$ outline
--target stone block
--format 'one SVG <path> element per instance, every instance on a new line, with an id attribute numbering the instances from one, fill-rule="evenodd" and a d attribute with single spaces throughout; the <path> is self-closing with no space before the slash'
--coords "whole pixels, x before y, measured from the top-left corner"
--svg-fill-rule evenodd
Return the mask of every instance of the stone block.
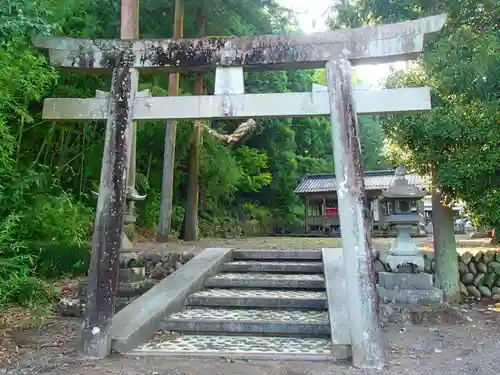
<path id="1" fill-rule="evenodd" d="M 166 278 L 140 297 L 136 299 L 113 317 L 112 324 L 112 348 L 121 353 L 125 353 L 151 338 L 158 329 L 162 321 L 166 316 L 182 310 L 185 306 L 186 298 L 192 293 L 202 288 L 207 278 L 219 272 L 223 263 L 231 259 L 231 248 L 210 248 L 205 250 L 179 270 Z"/>
<path id="2" fill-rule="evenodd" d="M 119 271 L 119 281 L 122 282 L 134 282 L 142 280 L 146 279 L 145 278 L 145 267 L 135 267 L 131 268 L 120 268 Z"/>
<path id="3" fill-rule="evenodd" d="M 322 255 L 321 250 L 235 250 L 233 253 L 233 259 L 236 260 L 322 260 Z"/>
<path id="4" fill-rule="evenodd" d="M 414 264 L 419 272 L 423 272 L 425 268 L 425 263 L 424 258 L 420 255 L 401 255 L 385 254 L 380 256 L 381 261 L 382 261 L 394 272 L 398 271 L 399 267 L 404 266 L 407 264 Z"/>
<path id="5" fill-rule="evenodd" d="M 313 291 L 273 290 L 255 290 L 233 289 L 208 289 L 191 294 L 187 300 L 188 307 L 220 307 L 243 308 L 263 308 L 280 309 L 284 308 L 307 309 L 327 309 L 327 300 L 325 292 Z"/>
<path id="6" fill-rule="evenodd" d="M 280 274 L 252 273 L 240 274 L 224 273 L 208 279 L 205 286 L 211 288 L 235 288 L 258 289 L 296 289 L 325 290 L 325 280 L 321 274 Z"/>
<path id="7" fill-rule="evenodd" d="M 399 289 L 404 290 L 429 290 L 433 289 L 433 279 L 431 274 L 423 273 L 400 273 L 380 272 L 378 275 L 379 279 L 378 280 L 379 285 L 384 288 L 389 289 L 395 290 Z"/>
<path id="8" fill-rule="evenodd" d="M 323 272 L 323 264 L 320 262 L 312 262 L 288 261 L 284 262 L 278 261 L 238 261 L 234 262 L 229 262 L 223 265 L 222 270 L 225 272 L 234 272 L 238 273 L 243 272 L 257 272 L 280 273 L 319 273 Z"/>
<path id="9" fill-rule="evenodd" d="M 346 358 L 352 355 L 350 348 L 351 343 L 347 305 L 347 288 L 346 281 L 344 276 L 345 272 L 343 260 L 343 252 L 342 248 L 322 248 L 324 267 L 325 285 L 327 296 L 328 309 L 330 325 L 331 340 L 335 350 L 339 350 L 336 354 L 337 359 L 338 357 Z"/>
<path id="10" fill-rule="evenodd" d="M 274 321 L 244 321 L 206 320 L 178 320 L 168 320 L 162 324 L 162 329 L 166 331 L 185 332 L 200 334 L 206 333 L 237 334 L 279 335 L 292 336 L 299 335 L 303 337 L 328 337 L 330 333 L 329 323 L 292 322 Z"/>
<path id="11" fill-rule="evenodd" d="M 436 288 L 429 290 L 406 290 L 388 289 L 378 286 L 377 289 L 381 303 L 400 303 L 420 305 L 432 303 L 443 303 L 443 293 L 440 289 Z"/>

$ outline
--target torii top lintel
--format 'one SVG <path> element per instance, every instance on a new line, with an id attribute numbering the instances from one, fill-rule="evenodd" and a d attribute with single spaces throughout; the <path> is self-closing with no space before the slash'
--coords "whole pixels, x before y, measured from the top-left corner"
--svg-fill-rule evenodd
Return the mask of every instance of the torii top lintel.
<path id="1" fill-rule="evenodd" d="M 161 69 L 171 72 L 194 71 L 210 71 L 219 66 L 241 66 L 247 70 L 263 70 L 293 68 L 322 68 L 327 61 L 342 55 L 349 59 L 354 65 L 381 63 L 415 59 L 421 52 L 426 42 L 435 37 L 445 24 L 445 15 L 436 15 L 411 21 L 377 26 L 368 28 L 346 29 L 322 33 L 254 36 L 238 37 L 219 37 L 175 40 L 161 39 L 127 41 L 122 40 L 87 39 L 63 37 L 37 37 L 32 40 L 36 47 L 49 50 L 51 64 L 66 69 L 111 70 L 115 64 L 118 53 L 122 51 L 129 53 L 136 69 Z"/>

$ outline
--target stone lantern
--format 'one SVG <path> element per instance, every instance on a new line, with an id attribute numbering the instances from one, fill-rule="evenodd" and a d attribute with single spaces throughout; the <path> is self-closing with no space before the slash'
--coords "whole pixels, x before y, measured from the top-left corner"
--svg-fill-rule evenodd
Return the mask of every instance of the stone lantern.
<path id="1" fill-rule="evenodd" d="M 377 288 L 381 303 L 402 303 L 411 305 L 416 304 L 441 303 L 443 299 L 443 294 L 441 290 L 433 286 L 433 275 L 424 272 L 424 259 L 412 237 L 415 225 L 420 229 L 421 217 L 419 203 L 426 193 L 417 186 L 409 183 L 405 176 L 405 169 L 401 167 L 396 170 L 394 179 L 390 187 L 382 193 L 382 200 L 387 206 L 386 223 L 396 229 L 397 235 L 390 249 L 380 253 L 379 259 L 385 266 L 389 272 L 379 272 Z"/>
<path id="2" fill-rule="evenodd" d="M 420 201 L 427 194 L 417 186 L 409 183 L 405 176 L 405 167 L 400 167 L 396 169 L 394 178 L 390 187 L 382 192 L 381 202 L 385 204 L 387 210 L 384 220 L 387 225 L 395 229 L 397 233 L 395 240 L 385 259 L 387 265 L 392 272 L 423 272 L 424 268 L 424 260 L 419 250 L 412 237 L 412 233 L 419 232 L 422 217 L 419 211 Z"/>

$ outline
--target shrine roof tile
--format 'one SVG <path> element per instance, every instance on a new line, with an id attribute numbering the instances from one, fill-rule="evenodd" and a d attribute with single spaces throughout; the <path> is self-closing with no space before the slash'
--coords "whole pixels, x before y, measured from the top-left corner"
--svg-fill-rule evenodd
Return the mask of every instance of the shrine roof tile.
<path id="1" fill-rule="evenodd" d="M 295 193 L 300 194 L 336 192 L 337 188 L 336 179 L 334 174 L 312 174 L 310 175 L 306 175 L 295 189 Z M 365 171 L 365 188 L 369 191 L 387 189 L 390 185 L 394 177 L 394 170 L 382 170 L 378 171 Z M 427 178 L 412 174 L 406 174 L 406 178 L 410 184 L 415 184 L 421 188 L 427 188 Z"/>

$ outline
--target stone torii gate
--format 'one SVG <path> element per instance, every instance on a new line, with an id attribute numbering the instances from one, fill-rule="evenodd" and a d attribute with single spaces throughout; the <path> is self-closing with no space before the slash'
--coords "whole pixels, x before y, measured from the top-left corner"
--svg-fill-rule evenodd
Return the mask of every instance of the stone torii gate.
<path id="1" fill-rule="evenodd" d="M 57 67 L 71 71 L 91 74 L 112 73 L 112 85 L 108 97 L 80 99 L 71 98 L 45 99 L 43 118 L 59 120 L 107 120 L 106 139 L 93 244 L 91 282 L 95 290 L 90 292 L 84 330 L 87 355 L 102 358 L 109 352 L 111 315 L 118 273 L 118 253 L 121 241 L 123 222 L 123 205 L 128 165 L 129 136 L 133 128 L 133 121 L 157 119 L 198 119 L 331 116 L 335 170 L 338 181 L 339 210 L 346 282 L 346 302 L 349 319 L 353 361 L 356 366 L 378 368 L 382 366 L 382 351 L 377 298 L 372 261 L 371 237 L 363 202 L 365 194 L 357 118 L 356 114 L 383 114 L 427 110 L 431 109 L 429 88 L 409 88 L 371 92 L 353 92 L 351 65 L 382 63 L 414 59 L 420 54 L 426 41 L 431 39 L 444 26 L 445 16 L 439 15 L 412 21 L 361 29 L 350 29 L 307 35 L 301 34 L 171 40 L 97 40 L 57 37 L 38 37 L 33 40 L 37 47 L 49 50 L 50 62 Z M 136 71 L 167 72 L 216 71 L 216 89 L 214 96 L 164 97 L 149 97 L 137 94 L 133 76 Z M 315 89 L 311 92 L 271 94 L 244 94 L 243 70 L 258 70 L 320 68 L 326 67 L 327 91 Z M 339 322 L 331 322 L 332 328 Z"/>

